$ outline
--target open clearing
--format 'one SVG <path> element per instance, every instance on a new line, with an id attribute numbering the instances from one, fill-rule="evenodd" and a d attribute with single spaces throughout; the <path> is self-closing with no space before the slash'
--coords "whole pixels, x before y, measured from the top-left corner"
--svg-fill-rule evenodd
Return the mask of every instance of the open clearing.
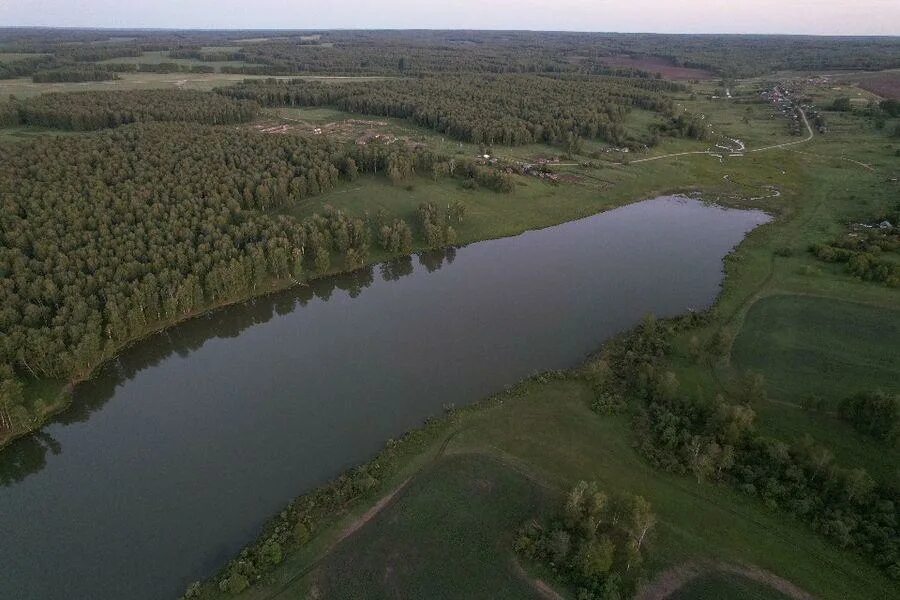
<path id="1" fill-rule="evenodd" d="M 896 393 L 900 390 L 900 314 L 884 308 L 809 296 L 785 295 L 764 298 L 751 307 L 733 347 L 733 363 L 736 368 L 761 373 L 767 382 L 769 401 L 754 405 L 760 424 L 768 431 L 785 440 L 795 440 L 807 435 L 830 448 L 842 465 L 865 468 L 877 480 L 897 483 L 900 475 L 896 468 L 900 461 L 900 448 L 884 444 L 857 432 L 836 415 L 837 402 L 858 391 L 878 389 Z M 822 402 L 811 411 L 800 408 L 812 398 Z"/>
<path id="2" fill-rule="evenodd" d="M 806 395 L 815 394 L 827 401 L 833 411 L 839 400 L 858 391 L 881 388 L 890 391 L 900 391 L 900 315 L 881 308 L 821 298 L 798 296 L 776 296 L 760 300 L 750 310 L 733 350 L 734 361 L 739 368 L 761 372 L 766 378 L 770 394 L 781 400 L 800 402 Z"/>
<path id="3" fill-rule="evenodd" d="M 513 566 L 512 538 L 517 527 L 530 516 L 545 508 L 548 494 L 523 476 L 484 456 L 447 456 L 417 478 L 392 505 L 375 518 L 347 543 L 340 545 L 311 577 L 315 591 L 309 594 L 330 598 L 400 598 L 404 597 L 435 598 L 448 596 L 475 598 L 541 598 Z M 447 552 L 448 548 L 464 546 L 469 551 Z"/>

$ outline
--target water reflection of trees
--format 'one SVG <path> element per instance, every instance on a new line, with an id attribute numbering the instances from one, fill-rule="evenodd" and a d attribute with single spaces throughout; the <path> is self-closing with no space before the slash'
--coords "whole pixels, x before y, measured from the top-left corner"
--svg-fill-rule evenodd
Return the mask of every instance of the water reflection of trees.
<path id="1" fill-rule="evenodd" d="M 446 260 L 447 264 L 452 264 L 456 256 L 456 248 L 452 247 L 442 249 L 431 250 L 423 252 L 418 255 L 419 263 L 426 268 L 428 272 L 433 272 L 441 268 Z"/>
<path id="2" fill-rule="evenodd" d="M 0 460 L 0 486 L 8 486 L 22 481 L 30 474 L 43 469 L 46 464 L 48 451 L 54 455 L 61 453 L 61 446 L 51 435 L 43 431 L 39 431 L 14 442 L 2 452 L 2 460 Z"/>
<path id="3" fill-rule="evenodd" d="M 383 263 L 379 266 L 382 278 L 386 282 L 396 281 L 403 277 L 413 274 L 414 268 L 411 256 L 406 256 L 401 258 Z"/>
<path id="4" fill-rule="evenodd" d="M 146 368 L 156 366 L 174 354 L 185 357 L 213 338 L 235 338 L 250 327 L 268 322 L 276 315 L 286 315 L 316 299 L 326 303 L 337 289 L 356 299 L 375 282 L 375 269 L 369 266 L 346 274 L 315 280 L 309 284 L 208 313 L 161 332 L 143 341 L 103 366 L 95 377 L 77 387 L 73 401 L 67 409 L 54 418 L 54 423 L 69 424 L 87 421 L 93 413 L 101 409 L 114 395 L 117 388 Z M 0 452 L 0 485 L 5 486 L 20 482 L 28 475 L 45 468 L 48 452 L 54 455 L 61 452 L 60 443 L 45 431 L 40 431 L 18 440 Z M 383 281 L 389 283 L 414 274 L 416 270 L 411 255 L 379 264 L 378 268 Z M 429 274 L 454 261 L 456 248 L 419 253 L 418 261 Z"/>

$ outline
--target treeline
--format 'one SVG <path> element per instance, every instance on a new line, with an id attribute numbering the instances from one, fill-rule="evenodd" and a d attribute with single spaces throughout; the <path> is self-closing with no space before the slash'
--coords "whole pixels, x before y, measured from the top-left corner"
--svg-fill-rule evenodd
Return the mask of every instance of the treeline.
<path id="1" fill-rule="evenodd" d="M 53 52 L 57 59 L 63 62 L 71 61 L 84 63 L 97 62 L 119 58 L 133 58 L 142 56 L 145 49 L 139 45 L 117 43 L 106 45 L 65 45 L 54 47 Z"/>
<path id="2" fill-rule="evenodd" d="M 277 40 L 244 46 L 242 50 L 249 65 L 239 66 L 223 66 L 223 72 L 238 73 L 250 75 L 290 75 L 311 73 L 393 75 L 437 73 L 447 74 L 456 73 L 551 73 L 578 72 L 579 68 L 569 61 L 565 55 L 547 50 L 539 44 L 526 45 L 522 44 L 487 43 L 476 46 L 458 43 L 446 45 L 427 40 L 401 39 L 391 36 L 376 35 L 351 40 L 345 39 L 335 43 L 328 40 L 328 44 L 304 44 L 291 40 Z"/>
<path id="3" fill-rule="evenodd" d="M 57 60 L 51 55 L 43 55 L 37 54 L 33 56 L 25 56 L 16 60 L 4 61 L 0 61 L 0 79 L 7 79 L 19 77 L 30 76 L 39 70 L 56 68 L 60 66 Z"/>
<path id="4" fill-rule="evenodd" d="M 900 495 L 897 490 L 876 482 L 862 469 L 845 469 L 833 463 L 830 452 L 807 438 L 789 444 L 762 435 L 755 429 L 752 403 L 766 398 L 762 377 L 748 374 L 730 396 L 698 399 L 682 391 L 674 374 L 666 369 L 672 333 L 704 322 L 705 316 L 693 315 L 664 324 L 648 318 L 636 331 L 610 343 L 588 372 L 597 393 L 596 410 L 620 410 L 627 405 L 635 414 L 635 430 L 640 451 L 658 468 L 693 475 L 699 480 L 723 481 L 760 500 L 771 509 L 785 511 L 804 521 L 842 547 L 865 553 L 893 578 L 900 578 Z M 708 348 L 697 347 L 698 354 L 716 355 L 721 349 L 721 340 L 714 336 Z"/>
<path id="5" fill-rule="evenodd" d="M 247 122 L 255 116 L 258 107 L 255 102 L 238 100 L 206 92 L 179 90 L 137 90 L 133 91 L 92 91 L 46 94 L 22 100 L 11 99 L 7 105 L 0 107 L 0 116 L 6 125 L 16 124 L 49 127 L 70 130 L 93 130 L 114 127 L 129 123 L 153 121 L 178 121 L 208 124 L 223 124 Z"/>
<path id="6" fill-rule="evenodd" d="M 249 58 L 247 53 L 242 51 L 205 51 L 200 48 L 180 48 L 169 51 L 168 55 L 170 58 L 191 59 L 208 62 L 245 61 Z"/>
<path id="7" fill-rule="evenodd" d="M 336 83 L 303 81 L 249 80 L 240 85 L 216 90 L 222 94 L 233 98 L 253 100 L 265 106 L 316 106 L 333 105 L 345 111 L 409 119 L 418 124 L 471 143 L 515 145 L 542 142 L 554 144 L 563 143 L 569 133 L 592 139 L 601 138 L 616 144 L 623 143 L 627 137 L 622 122 L 632 107 L 672 114 L 672 101 L 664 94 L 677 88 L 674 84 L 655 79 L 593 78 L 556 78 L 536 76 L 505 75 L 501 76 L 453 76 L 371 82 Z"/>
<path id="8" fill-rule="evenodd" d="M 107 81 L 119 79 L 117 74 L 107 69 L 93 68 L 62 68 L 50 70 L 38 71 L 32 77 L 33 82 L 40 83 L 77 82 L 98 81 Z"/>
<path id="9" fill-rule="evenodd" d="M 880 109 L 888 116 L 892 118 L 900 117 L 900 100 L 894 99 L 885 99 L 879 103 Z"/>
<path id="10" fill-rule="evenodd" d="M 421 203 L 417 209 L 417 219 L 427 245 L 432 248 L 442 247 L 448 245 L 453 245 L 456 241 L 456 233 L 451 223 L 455 220 L 461 220 L 464 209 L 462 204 L 457 202 L 447 208 L 446 212 L 440 211 L 432 202 Z"/>
<path id="11" fill-rule="evenodd" d="M 197 65 L 183 64 L 171 62 L 162 62 L 158 63 L 107 63 L 103 65 L 107 70 L 117 73 L 157 73 L 161 74 L 176 73 L 215 73 L 215 68 L 208 65 Z"/>
<path id="12" fill-rule="evenodd" d="M 575 589 L 579 600 L 600 600 L 631 597 L 641 573 L 645 545 L 657 520 L 649 503 L 643 497 L 602 492 L 596 483 L 581 481 L 570 490 L 559 515 L 547 526 L 534 519 L 521 529 L 515 543 L 515 551 L 528 560 L 539 562 Z"/>
<path id="13" fill-rule="evenodd" d="M 93 366 L 109 344 L 118 344 L 142 332 L 148 324 L 178 316 L 256 286 L 267 277 L 297 276 L 294 250 L 303 250 L 303 234 L 295 222 L 251 210 L 277 206 L 293 194 L 298 198 L 332 188 L 340 175 L 332 161 L 333 147 L 300 139 L 176 124 L 129 126 L 89 137 L 44 139 L 0 150 L 0 191 L 3 195 L 1 265 L 3 272 L 0 361 L 39 377 L 68 377 Z"/>
<path id="14" fill-rule="evenodd" d="M 78 73 L 104 70 L 105 65 L 93 64 L 110 58 L 139 57 L 144 51 L 139 47 L 120 45 L 106 47 L 100 46 L 74 46 L 66 44 L 47 43 L 39 46 L 27 45 L 20 47 L 14 46 L 7 49 L 13 52 L 23 53 L 24 57 L 8 62 L 0 62 L 0 79 L 28 76 L 36 77 L 35 82 L 82 81 L 95 81 L 99 79 L 52 79 L 53 75 L 49 75 L 50 79 L 45 79 L 44 73 L 61 71 Z"/>

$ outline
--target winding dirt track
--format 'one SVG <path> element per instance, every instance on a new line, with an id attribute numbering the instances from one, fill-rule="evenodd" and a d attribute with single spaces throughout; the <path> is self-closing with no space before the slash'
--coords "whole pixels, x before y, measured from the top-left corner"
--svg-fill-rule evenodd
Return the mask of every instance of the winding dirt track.
<path id="1" fill-rule="evenodd" d="M 784 148 L 809 142 L 813 139 L 814 133 L 805 113 L 802 109 L 798 109 L 808 132 L 808 136 L 801 140 L 797 140 L 780 144 L 749 150 L 748 152 L 753 153 Z M 702 151 L 692 151 L 669 154 L 629 161 L 633 164 L 646 162 L 681 156 L 694 155 L 699 155 L 720 156 L 718 154 L 709 149 Z"/>
<path id="2" fill-rule="evenodd" d="M 751 153 L 783 148 L 805 143 L 810 141 L 814 138 L 814 133 L 805 113 L 802 109 L 798 109 L 808 132 L 808 136 L 804 139 L 751 150 L 750 151 Z"/>
<path id="3" fill-rule="evenodd" d="M 671 597 L 677 591 L 690 582 L 703 575 L 713 573 L 721 573 L 735 575 L 763 584 L 777 591 L 794 600 L 816 600 L 816 597 L 783 578 L 754 566 L 725 563 L 690 562 L 667 570 L 661 573 L 653 580 L 638 590 L 634 600 L 664 600 Z"/>
<path id="4" fill-rule="evenodd" d="M 557 592 L 543 580 L 531 578 L 521 565 L 517 559 L 513 558 L 511 562 L 514 570 L 521 579 L 528 582 L 537 594 L 539 596 L 545 600 L 565 600 L 565 598 Z"/>

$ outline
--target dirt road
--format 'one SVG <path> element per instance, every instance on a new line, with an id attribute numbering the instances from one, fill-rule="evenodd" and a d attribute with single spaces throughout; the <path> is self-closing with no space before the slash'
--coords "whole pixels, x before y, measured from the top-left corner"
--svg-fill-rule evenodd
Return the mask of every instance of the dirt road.
<path id="1" fill-rule="evenodd" d="M 808 132 L 808 136 L 801 140 L 797 140 L 780 144 L 749 150 L 752 153 L 784 148 L 809 142 L 813 139 L 814 133 L 805 113 L 802 109 L 798 109 Z M 652 161 L 681 156 L 694 155 L 708 155 L 717 157 L 721 156 L 710 149 L 703 151 L 695 151 L 675 153 L 630 161 L 630 164 L 634 164 Z M 737 141 L 743 148 L 743 143 L 738 140 L 732 140 Z"/>

